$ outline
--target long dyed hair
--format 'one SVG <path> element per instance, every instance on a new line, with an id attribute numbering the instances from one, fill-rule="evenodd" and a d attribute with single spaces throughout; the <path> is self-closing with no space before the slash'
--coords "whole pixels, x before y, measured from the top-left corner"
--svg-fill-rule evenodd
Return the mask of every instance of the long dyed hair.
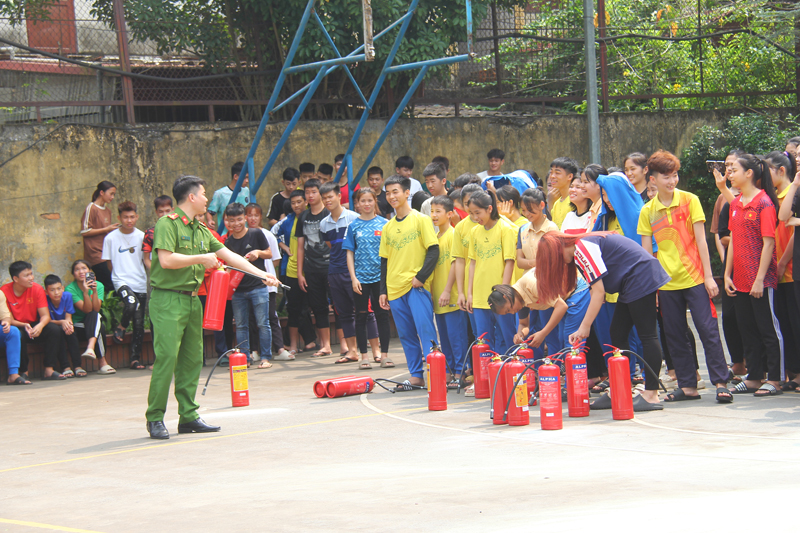
<path id="1" fill-rule="evenodd" d="M 578 240 L 588 236 L 606 236 L 614 232 L 594 232 L 576 235 L 552 231 L 545 233 L 539 241 L 537 249 L 535 274 L 540 301 L 548 302 L 560 297 L 566 299 L 567 295 L 575 288 L 577 277 L 577 267 L 574 261 L 565 264 L 563 257 L 563 250 L 570 246 L 574 246 Z"/>

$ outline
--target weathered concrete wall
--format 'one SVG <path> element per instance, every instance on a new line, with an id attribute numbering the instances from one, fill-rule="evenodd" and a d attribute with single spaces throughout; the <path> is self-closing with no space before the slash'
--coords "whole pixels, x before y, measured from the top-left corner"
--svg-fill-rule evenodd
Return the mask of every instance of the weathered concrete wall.
<path id="1" fill-rule="evenodd" d="M 177 176 L 188 173 L 205 178 L 213 191 L 229 181 L 231 163 L 244 159 L 256 128 L 233 124 L 163 124 L 126 128 L 40 125 L 4 126 L 0 132 L 0 161 L 5 161 L 40 140 L 37 144 L 0 168 L 0 220 L 3 235 L 0 251 L 0 279 L 8 279 L 7 266 L 16 259 L 32 261 L 39 281 L 48 272 L 68 277 L 68 264 L 82 256 L 82 243 L 79 235 L 80 217 L 97 183 L 108 178 L 118 186 L 117 201 L 130 200 L 140 205 L 140 229 L 146 229 L 154 222 L 153 197 L 171 193 L 171 184 Z M 446 155 L 451 161 L 451 177 L 486 169 L 486 151 L 496 146 L 506 150 L 505 170 L 523 168 L 537 171 L 543 178 L 553 157 L 569 155 L 584 163 L 588 155 L 585 116 L 549 116 L 529 119 L 419 119 L 399 121 L 373 163 L 391 175 L 396 157 L 410 154 L 417 163 L 414 176 L 421 177 L 423 165 L 437 155 Z M 601 116 L 602 160 L 607 166 L 620 165 L 625 154 L 634 151 L 651 152 L 661 147 L 678 153 L 689 144 L 696 129 L 703 124 L 719 125 L 734 112 L 689 112 L 608 114 Z M 278 186 L 282 169 L 306 161 L 332 163 L 335 155 L 345 150 L 356 123 L 351 121 L 300 122 L 257 197 L 264 207 Z M 364 159 L 385 125 L 384 120 L 369 121 L 354 159 L 358 163 Z M 263 164 L 284 130 L 286 124 L 269 125 L 256 157 L 256 166 Z"/>

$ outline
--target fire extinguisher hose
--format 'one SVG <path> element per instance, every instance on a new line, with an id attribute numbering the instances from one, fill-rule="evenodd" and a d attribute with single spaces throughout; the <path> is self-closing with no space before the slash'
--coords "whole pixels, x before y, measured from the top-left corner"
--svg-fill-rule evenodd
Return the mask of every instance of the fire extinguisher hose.
<path id="1" fill-rule="evenodd" d="M 375 383 L 391 393 L 395 393 L 396 391 L 385 386 L 380 382 L 386 382 L 391 383 L 397 385 L 401 385 L 405 387 L 411 387 L 412 390 L 425 390 L 427 387 L 422 386 L 406 384 L 388 379 L 379 378 L 372 379 Z"/>
<path id="2" fill-rule="evenodd" d="M 490 418 L 494 420 L 494 395 L 496 394 L 497 390 L 498 381 L 502 374 L 503 369 L 506 363 L 512 359 L 507 357 L 504 361 L 503 359 L 501 366 L 498 370 L 492 390 L 492 394 L 490 400 Z M 506 411 L 503 415 L 503 420 L 507 419 L 506 418 L 506 414 L 508 409 L 507 405 Z"/>
<path id="3" fill-rule="evenodd" d="M 236 268 L 226 264 L 227 265 L 223 265 L 225 269 L 232 270 L 251 276 L 261 280 L 265 280 L 266 279 L 246 271 Z M 280 282 L 280 287 L 287 291 L 291 290 L 291 287 Z"/>
<path id="4" fill-rule="evenodd" d="M 631 354 L 637 358 L 645 367 L 649 371 L 651 375 L 655 377 L 663 391 L 666 393 L 668 392 L 662 381 L 661 381 L 659 377 L 652 368 L 641 356 L 630 350 L 621 350 L 621 353 L 627 353 Z"/>
<path id="5" fill-rule="evenodd" d="M 227 351 L 220 355 L 217 361 L 209 374 L 203 390 L 201 395 L 205 395 L 208 385 L 213 374 L 215 370 L 220 363 L 223 359 L 223 358 L 227 359 L 228 354 L 237 350 L 241 345 L 244 341 L 233 348 Z"/>

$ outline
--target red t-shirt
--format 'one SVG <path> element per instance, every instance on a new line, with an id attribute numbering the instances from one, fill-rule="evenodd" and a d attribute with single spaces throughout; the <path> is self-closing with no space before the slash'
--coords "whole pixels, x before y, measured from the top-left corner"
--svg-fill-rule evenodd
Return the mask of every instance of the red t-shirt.
<path id="1" fill-rule="evenodd" d="M 9 309 L 14 319 L 20 322 L 33 324 L 38 323 L 39 319 L 38 308 L 47 308 L 48 305 L 46 292 L 42 286 L 35 283 L 18 298 L 14 292 L 13 282 L 2 286 L 0 288 L 6 296 Z"/>
<path id="2" fill-rule="evenodd" d="M 740 194 L 730 206 L 730 221 L 729 225 L 733 239 L 734 264 L 733 265 L 732 280 L 738 292 L 750 292 L 759 268 L 764 237 L 775 238 L 777 215 L 774 205 L 765 192 L 761 189 L 747 205 L 743 207 Z M 764 288 L 777 288 L 777 266 L 776 255 L 773 248 L 772 258 L 764 280 Z"/>
<path id="3" fill-rule="evenodd" d="M 349 193 L 349 188 L 348 183 L 344 185 L 340 186 L 340 200 L 342 205 L 349 209 L 350 208 L 349 200 L 350 202 Z M 360 187 L 357 183 L 354 189 L 354 193 L 360 189 Z"/>

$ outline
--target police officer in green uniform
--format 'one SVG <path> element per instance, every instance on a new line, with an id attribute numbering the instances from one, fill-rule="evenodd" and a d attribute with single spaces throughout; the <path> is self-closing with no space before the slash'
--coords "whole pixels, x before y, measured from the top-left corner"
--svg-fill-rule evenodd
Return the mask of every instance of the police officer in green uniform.
<path id="1" fill-rule="evenodd" d="M 151 270 L 151 283 L 153 290 L 150 302 L 150 320 L 157 325 L 154 336 L 154 349 L 156 356 L 151 379 L 146 416 L 150 437 L 156 439 L 169 439 L 169 434 L 163 422 L 171 383 L 174 375 L 175 383 L 175 396 L 179 405 L 178 433 L 207 432 L 220 431 L 219 427 L 206 424 L 197 413 L 198 406 L 195 399 L 203 358 L 202 316 L 203 310 L 197 291 L 204 278 L 205 269 L 219 266 L 218 258 L 233 266 L 263 278 L 268 285 L 279 285 L 275 277 L 256 268 L 248 261 L 224 247 L 196 217 L 206 212 L 205 181 L 195 176 L 182 176 L 175 181 L 173 192 L 177 207 L 173 214 L 162 217 L 155 226 Z"/>

